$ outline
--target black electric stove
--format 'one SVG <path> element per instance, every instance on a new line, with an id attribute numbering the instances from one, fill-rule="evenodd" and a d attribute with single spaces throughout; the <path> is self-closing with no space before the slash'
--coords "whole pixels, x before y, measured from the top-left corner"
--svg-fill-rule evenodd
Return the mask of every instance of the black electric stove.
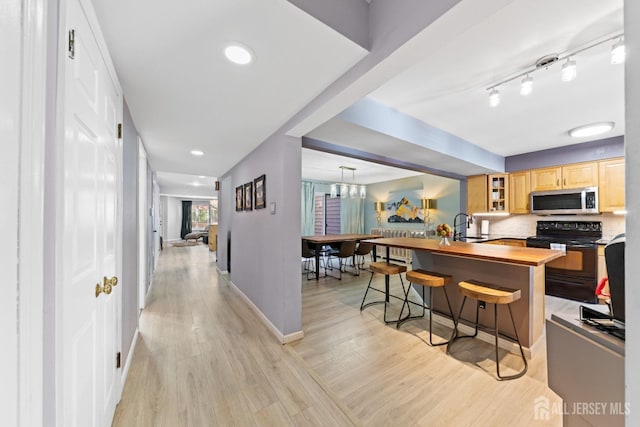
<path id="1" fill-rule="evenodd" d="M 597 277 L 597 241 L 602 238 L 602 223 L 598 221 L 537 221 L 536 235 L 527 238 L 527 246 L 565 250 L 566 255 L 547 264 L 545 269 L 546 275 L 545 289 L 547 294 L 579 301 L 593 303 L 598 302 L 595 293 Z"/>

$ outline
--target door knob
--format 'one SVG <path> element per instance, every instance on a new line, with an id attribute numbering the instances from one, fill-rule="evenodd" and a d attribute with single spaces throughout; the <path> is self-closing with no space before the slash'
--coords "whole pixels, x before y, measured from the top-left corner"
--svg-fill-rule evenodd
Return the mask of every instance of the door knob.
<path id="1" fill-rule="evenodd" d="M 118 284 L 118 280 L 117 276 L 114 276 L 111 278 L 110 279 L 105 276 L 103 278 L 103 286 L 105 287 L 108 285 L 112 287 L 116 286 Z"/>
<path id="2" fill-rule="evenodd" d="M 109 295 L 112 291 L 112 285 L 108 283 L 106 283 L 102 286 L 98 283 L 97 282 L 95 289 L 95 294 L 96 298 L 102 293 Z"/>

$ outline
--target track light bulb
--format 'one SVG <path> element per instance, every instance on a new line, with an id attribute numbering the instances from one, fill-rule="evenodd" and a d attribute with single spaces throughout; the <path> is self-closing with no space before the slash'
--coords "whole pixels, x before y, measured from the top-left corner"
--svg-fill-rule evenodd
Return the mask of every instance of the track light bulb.
<path id="1" fill-rule="evenodd" d="M 570 82 L 576 78 L 577 72 L 576 62 L 567 58 L 567 60 L 565 64 L 563 64 L 562 69 L 562 81 L 566 82 Z"/>
<path id="2" fill-rule="evenodd" d="M 489 98 L 489 103 L 491 107 L 497 107 L 500 103 L 500 98 L 499 91 L 495 88 L 494 88 L 490 91 Z"/>
<path id="3" fill-rule="evenodd" d="M 612 47 L 611 54 L 611 64 L 619 64 L 624 63 L 626 55 L 625 46 L 621 37 Z"/>
<path id="4" fill-rule="evenodd" d="M 532 93 L 533 85 L 533 78 L 528 75 L 522 80 L 520 91 L 521 96 L 527 96 L 531 94 Z"/>

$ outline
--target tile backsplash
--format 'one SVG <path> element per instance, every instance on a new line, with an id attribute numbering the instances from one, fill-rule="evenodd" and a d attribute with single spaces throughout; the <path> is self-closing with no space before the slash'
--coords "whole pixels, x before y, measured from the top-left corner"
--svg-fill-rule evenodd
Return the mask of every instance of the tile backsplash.
<path id="1" fill-rule="evenodd" d="M 603 228 L 603 239 L 609 240 L 616 235 L 625 231 L 625 219 L 624 215 L 604 214 L 599 215 L 580 215 L 550 216 L 526 215 L 513 215 L 506 217 L 475 217 L 474 222 L 466 233 L 470 235 L 479 235 L 481 220 L 489 220 L 489 234 L 496 235 L 505 235 L 523 237 L 535 235 L 537 221 L 601 221 Z"/>

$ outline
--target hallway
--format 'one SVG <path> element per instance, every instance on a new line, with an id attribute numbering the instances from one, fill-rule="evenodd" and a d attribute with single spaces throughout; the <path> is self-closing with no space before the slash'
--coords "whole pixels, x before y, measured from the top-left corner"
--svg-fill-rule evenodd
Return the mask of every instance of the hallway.
<path id="1" fill-rule="evenodd" d="M 546 359 L 544 351 L 533 359 L 525 377 L 512 381 L 496 382 L 492 345 L 476 340 L 462 340 L 448 356 L 444 347 L 426 346 L 428 319 L 410 321 L 399 330 L 383 324 L 381 305 L 360 312 L 359 306 L 369 275 L 365 272 L 359 278 L 346 273 L 342 279 L 302 280 L 304 339 L 284 346 L 279 344 L 258 318 L 230 286 L 225 275 L 217 274 L 214 255 L 203 245 L 189 247 L 169 247 L 162 252 L 146 308 L 140 318 L 140 333 L 128 379 L 115 417 L 114 426 L 163 426 L 258 425 L 263 426 L 306 425 L 339 426 L 353 425 L 532 426 L 562 425 L 562 416 L 553 412 L 547 420 L 535 418 L 535 402 L 541 398 L 554 407 L 561 401 L 546 385 Z M 517 370 L 518 357 L 501 351 L 501 364 Z M 435 342 L 447 336 L 448 327 L 434 323 Z"/>
<path id="2" fill-rule="evenodd" d="M 146 307 L 140 318 L 140 332 L 132 363 L 114 421 L 113 426 L 192 426 L 235 425 L 239 426 L 328 425 L 353 425 L 318 384 L 289 347 L 280 345 L 258 318 L 230 286 L 225 276 L 217 274 L 214 255 L 204 244 L 190 247 L 169 247 L 162 251 Z"/>

